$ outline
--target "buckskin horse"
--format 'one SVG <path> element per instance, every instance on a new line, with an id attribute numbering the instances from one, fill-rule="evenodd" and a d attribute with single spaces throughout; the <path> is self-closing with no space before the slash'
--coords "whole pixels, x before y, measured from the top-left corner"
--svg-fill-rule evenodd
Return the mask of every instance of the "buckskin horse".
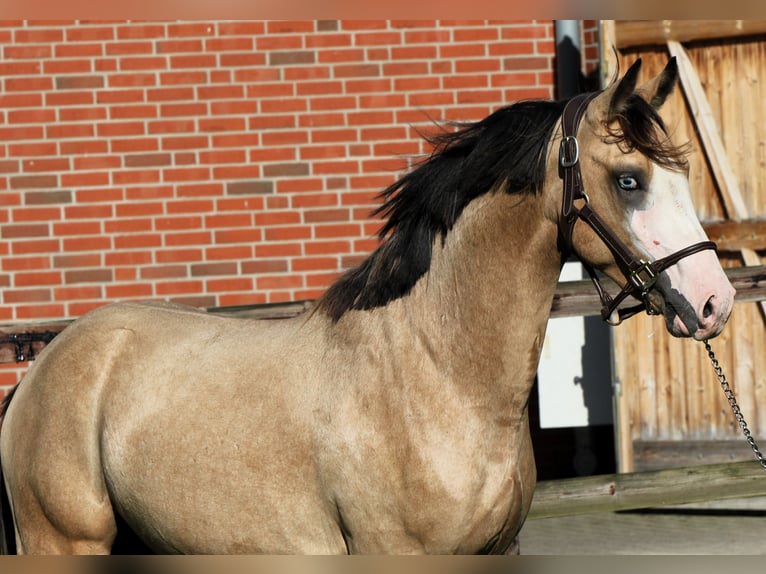
<path id="1" fill-rule="evenodd" d="M 692 208 L 685 147 L 673 144 L 658 110 L 677 83 L 678 69 L 673 59 L 657 77 L 638 85 L 640 60 L 605 90 L 564 101 L 522 101 L 433 137 L 434 152 L 383 192 L 381 244 L 368 258 L 333 284 L 312 310 L 297 318 L 275 321 L 228 318 L 170 304 L 119 302 L 86 314 L 61 333 L 36 360 L 7 403 L 1 438 L 2 469 L 19 553 L 109 553 L 120 529 L 128 528 L 153 551 L 187 553 L 497 553 L 518 551 L 517 537 L 533 498 L 536 476 L 528 426 L 527 407 L 561 264 L 574 253 L 591 273 L 604 305 L 602 316 L 614 324 L 632 311 L 623 304 L 627 298 L 663 318 L 672 335 L 705 339 L 719 335 L 732 309 L 734 292 Z M 614 297 L 600 283 L 603 274 L 625 287 Z"/>

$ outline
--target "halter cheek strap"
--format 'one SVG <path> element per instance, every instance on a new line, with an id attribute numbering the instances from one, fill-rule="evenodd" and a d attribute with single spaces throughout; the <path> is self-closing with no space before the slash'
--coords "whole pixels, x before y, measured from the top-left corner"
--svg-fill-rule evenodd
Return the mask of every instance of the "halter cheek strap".
<path id="1" fill-rule="evenodd" d="M 564 258 L 575 250 L 572 241 L 574 226 L 579 218 L 592 228 L 612 253 L 617 264 L 627 281 L 617 296 L 612 297 L 605 291 L 593 267 L 584 261 L 580 260 L 588 272 L 602 302 L 601 318 L 614 325 L 645 309 L 650 315 L 655 313 L 648 300 L 648 294 L 654 288 L 660 273 L 683 258 L 703 250 L 716 250 L 716 244 L 709 240 L 691 245 L 663 258 L 651 262 L 635 257 L 632 251 L 608 226 L 590 206 L 588 195 L 584 192 L 579 160 L 579 145 L 576 137 L 579 124 L 591 100 L 597 96 L 599 92 L 577 95 L 566 104 L 562 116 L 562 137 L 559 153 L 559 174 L 563 181 L 562 207 L 559 222 L 560 247 Z M 631 294 L 643 302 L 639 305 L 628 308 L 618 309 L 619 304 Z M 580 208 L 574 204 L 579 200 L 583 202 Z"/>

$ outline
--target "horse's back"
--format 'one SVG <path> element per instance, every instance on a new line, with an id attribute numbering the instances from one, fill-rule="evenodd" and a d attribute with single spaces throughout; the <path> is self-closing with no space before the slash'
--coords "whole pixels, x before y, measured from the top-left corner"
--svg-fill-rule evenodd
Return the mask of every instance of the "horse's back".
<path id="1" fill-rule="evenodd" d="M 89 313 L 62 332 L 32 366 L 10 408 L 2 433 L 3 464 L 12 474 L 11 483 L 38 499 L 40 505 L 71 520 L 73 499 L 93 500 L 92 506 L 84 503 L 76 529 L 85 529 L 88 516 L 102 516 L 100 525 L 92 527 L 102 533 L 114 528 L 112 506 L 141 537 L 158 550 L 196 552 L 343 551 L 346 546 L 331 519 L 332 507 L 316 478 L 309 420 L 314 389 L 297 360 L 288 360 L 305 335 L 301 320 L 257 321 L 221 317 L 179 306 L 151 304 L 114 304 Z M 296 537 L 295 524 L 302 521 L 311 527 Z M 102 534 L 90 533 L 84 538 L 98 538 Z"/>

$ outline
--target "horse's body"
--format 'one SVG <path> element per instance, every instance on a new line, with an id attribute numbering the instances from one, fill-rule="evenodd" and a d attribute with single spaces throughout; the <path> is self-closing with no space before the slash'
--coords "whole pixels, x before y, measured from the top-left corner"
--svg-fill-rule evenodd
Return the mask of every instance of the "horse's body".
<path id="1" fill-rule="evenodd" d="M 0 443 L 3 470 L 14 513 L 18 550 L 25 552 L 109 552 L 117 531 L 117 516 L 155 551 L 196 553 L 511 552 L 532 498 L 536 478 L 528 428 L 527 405 L 562 258 L 559 222 L 561 199 L 554 120 L 549 120 L 540 139 L 544 171 L 518 187 L 508 177 L 490 181 L 490 186 L 424 202 L 406 194 L 418 181 L 405 178 L 387 204 L 391 236 L 367 262 L 335 284 L 313 312 L 291 320 L 259 321 L 225 318 L 171 305 L 122 303 L 104 307 L 78 320 L 47 347 L 19 386 L 5 416 Z M 621 91 L 633 93 L 622 81 L 590 103 L 580 134 L 583 177 L 594 205 L 602 171 L 622 178 L 631 164 L 644 166 L 643 174 L 669 190 L 654 190 L 650 205 L 633 205 L 610 192 L 597 204 L 604 217 L 635 250 L 653 259 L 705 237 L 689 208 L 685 175 L 655 164 L 636 151 L 620 150 L 598 130 Z M 697 253 L 665 272 L 649 298 L 675 334 L 706 338 L 718 334 L 727 318 L 733 293 L 712 251 Z M 581 258 L 618 279 L 622 278 L 609 252 L 583 224 L 572 235 L 572 246 Z M 656 205 L 674 204 L 679 221 L 662 235 L 647 216 Z M 649 102 L 673 69 L 647 88 Z M 454 140 L 441 151 L 442 160 L 461 150 Z M 557 118 L 562 109 L 549 107 L 547 114 Z"/>

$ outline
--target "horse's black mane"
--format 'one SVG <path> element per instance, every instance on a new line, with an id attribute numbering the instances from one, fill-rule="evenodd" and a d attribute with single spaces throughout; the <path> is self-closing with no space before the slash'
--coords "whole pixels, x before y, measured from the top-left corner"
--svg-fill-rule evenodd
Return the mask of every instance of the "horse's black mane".
<path id="1" fill-rule="evenodd" d="M 383 191 L 380 196 L 384 202 L 373 214 L 385 217 L 386 221 L 379 234 L 385 241 L 359 266 L 349 271 L 331 286 L 317 304 L 317 310 L 325 312 L 336 322 L 348 311 L 370 309 L 384 305 L 407 294 L 431 266 L 432 247 L 437 237 L 444 239 L 470 201 L 490 191 L 499 190 L 508 193 L 535 193 L 544 180 L 547 146 L 566 101 L 529 100 L 502 107 L 479 122 L 462 124 L 457 131 L 446 131 L 427 140 L 435 146 L 433 152 L 414 169 Z M 619 128 L 611 133 L 614 143 L 637 150 L 662 163 L 676 165 L 682 158 L 682 151 L 669 145 L 662 122 L 655 109 L 636 95 L 616 120 Z"/>
<path id="2" fill-rule="evenodd" d="M 444 239 L 468 203 L 477 197 L 501 186 L 508 192 L 535 191 L 544 178 L 546 146 L 563 108 L 564 102 L 542 101 L 524 101 L 500 109 L 478 122 L 462 125 L 458 131 L 441 133 L 427 139 L 434 147 L 433 152 L 412 171 L 380 193 L 384 203 L 373 213 L 388 219 L 378 235 L 386 240 L 362 263 L 348 272 L 332 285 L 318 303 L 318 309 L 327 312 L 335 322 L 348 310 L 374 308 L 406 295 L 430 266 L 432 246 L 437 236 Z"/>

